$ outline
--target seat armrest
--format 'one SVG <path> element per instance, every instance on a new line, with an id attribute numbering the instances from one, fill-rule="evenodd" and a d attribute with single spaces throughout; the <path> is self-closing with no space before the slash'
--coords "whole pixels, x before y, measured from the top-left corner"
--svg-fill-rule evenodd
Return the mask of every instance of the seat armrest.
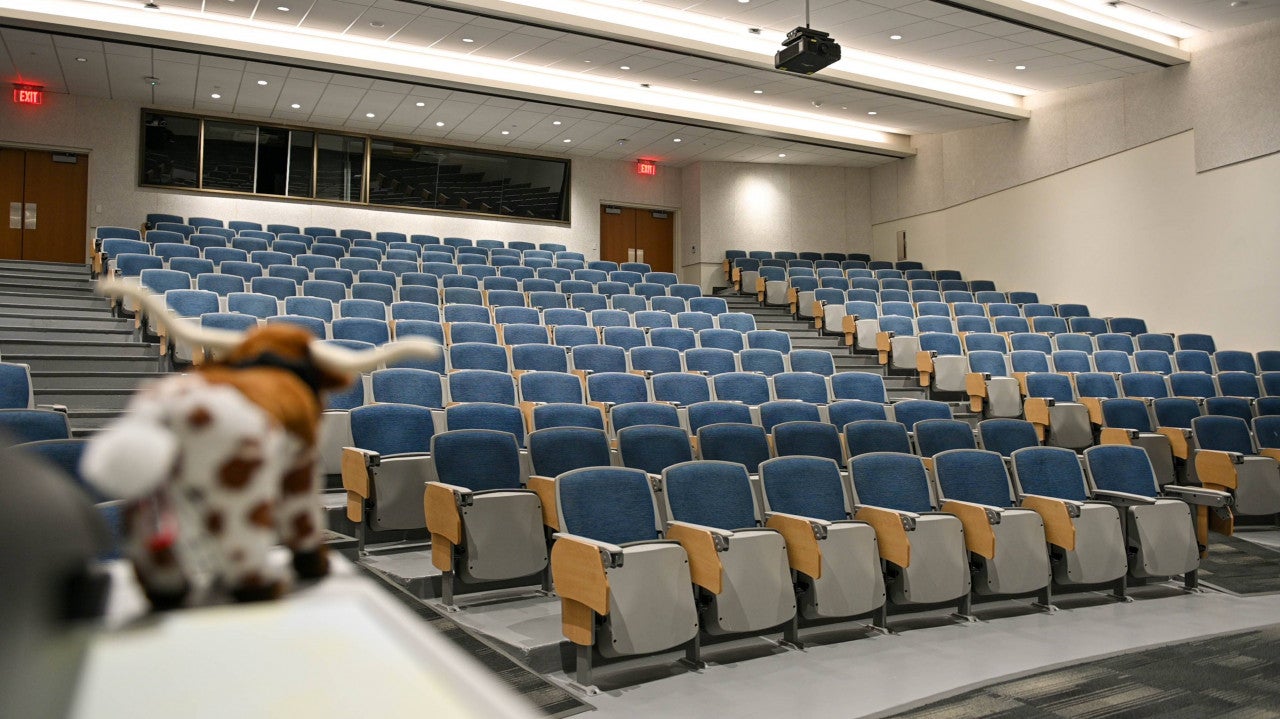
<path id="1" fill-rule="evenodd" d="M 1167 485 L 1163 489 L 1164 494 L 1172 498 L 1179 499 L 1196 506 L 1206 506 L 1212 508 L 1228 508 L 1234 505 L 1234 496 L 1227 492 L 1198 487 Z"/>
<path id="2" fill-rule="evenodd" d="M 1264 456 L 1280 462 L 1280 449 L 1274 448 L 1261 448 L 1258 452 L 1259 456 Z"/>
<path id="3" fill-rule="evenodd" d="M 609 612 L 609 587 L 606 569 L 621 566 L 623 548 L 574 535 L 557 533 L 551 553 L 551 569 L 556 592 L 561 597 L 562 631 L 567 639 L 578 646 L 590 646 L 594 644 L 595 615 L 606 616 Z"/>
<path id="4" fill-rule="evenodd" d="M 1114 427 L 1103 427 L 1100 432 L 1100 439 L 1099 444 L 1106 445 L 1132 445 L 1133 441 L 1137 439 L 1139 432 L 1131 429 Z"/>
<path id="5" fill-rule="evenodd" d="M 1211 450 L 1196 450 L 1194 457 L 1195 468 L 1199 479 L 1203 485 L 1220 487 L 1228 489 L 1236 489 L 1238 485 L 1238 473 L 1237 466 L 1243 464 L 1244 458 L 1240 453 Z"/>
<path id="6" fill-rule="evenodd" d="M 970 372 L 965 375 L 965 384 L 966 392 L 970 398 L 970 409 L 974 412 L 981 412 L 983 407 L 983 401 L 988 395 L 986 383 L 986 379 L 988 376 L 984 373 Z"/>
<path id="7" fill-rule="evenodd" d="M 437 482 L 426 482 L 424 494 L 424 512 L 427 527 L 432 536 L 432 564 L 443 572 L 453 571 L 453 547 L 462 542 L 462 521 L 460 508 L 472 504 L 471 492 L 463 487 Z"/>
<path id="8" fill-rule="evenodd" d="M 1091 424 L 1095 426 L 1101 426 L 1103 423 L 1102 408 L 1102 402 L 1101 398 L 1095 397 L 1078 397 L 1077 402 L 1086 407 Z"/>
<path id="9" fill-rule="evenodd" d="M 994 531 L 992 527 L 1000 523 L 1000 510 L 994 507 L 955 500 L 947 500 L 942 503 L 942 511 L 957 517 L 963 525 L 966 545 L 969 552 L 989 559 L 993 558 L 996 550 Z"/>
<path id="10" fill-rule="evenodd" d="M 1169 439 L 1173 455 L 1178 459 L 1187 460 L 1190 458 L 1190 445 L 1191 431 L 1187 429 L 1175 427 L 1157 427 L 1156 432 L 1165 436 Z"/>
<path id="11" fill-rule="evenodd" d="M 936 351 L 926 350 L 919 350 L 916 355 L 916 368 L 919 375 L 919 385 L 923 387 L 928 387 L 931 382 L 931 376 L 934 370 L 934 359 L 937 355 Z"/>
<path id="12" fill-rule="evenodd" d="M 890 509 L 863 505 L 855 507 L 854 518 L 870 525 L 875 529 L 879 551 L 882 559 L 904 568 L 910 565 L 910 544 L 908 533 L 915 530 L 919 515 Z"/>
<path id="13" fill-rule="evenodd" d="M 684 549 L 689 559 L 691 579 L 694 584 L 716 595 L 721 593 L 723 586 L 723 566 L 718 553 L 727 551 L 732 533 L 715 528 L 678 521 L 672 521 L 667 524 L 666 537 L 679 543 Z"/>
<path id="14" fill-rule="evenodd" d="M 1042 442 L 1045 438 L 1047 429 L 1050 425 L 1050 415 L 1049 410 L 1055 403 L 1052 398 L 1042 397 L 1027 397 L 1024 402 L 1024 418 L 1034 424 L 1038 435 Z"/>
<path id="15" fill-rule="evenodd" d="M 1107 502 L 1114 505 L 1124 506 L 1139 505 L 1154 505 L 1158 499 L 1141 495 L 1123 492 L 1108 490 L 1094 490 L 1092 496 L 1096 499 Z"/>
<path id="16" fill-rule="evenodd" d="M 765 526 L 782 534 L 786 545 L 789 563 L 792 569 L 815 579 L 821 578 L 821 553 L 820 542 L 826 539 L 830 522 L 787 513 L 775 512 L 767 516 Z"/>
<path id="17" fill-rule="evenodd" d="M 37 404 L 36 409 L 46 409 L 59 412 L 65 415 L 69 412 L 67 405 L 57 404 Z"/>
<path id="18" fill-rule="evenodd" d="M 532 475 L 528 478 L 527 487 L 537 495 L 541 503 L 544 525 L 554 530 L 559 529 L 556 499 L 555 482 L 554 478 L 536 475 Z"/>
<path id="19" fill-rule="evenodd" d="M 624 546 L 610 543 L 564 532 L 557 532 L 552 535 L 556 546 L 564 541 L 568 545 L 584 545 L 590 547 L 598 560 L 602 569 L 623 567 Z"/>
<path id="20" fill-rule="evenodd" d="M 347 494 L 347 515 L 350 520 L 358 523 L 363 521 L 364 509 L 364 502 L 370 498 L 372 481 L 371 469 L 380 465 L 381 455 L 375 451 L 352 447 L 343 447 L 340 465 L 343 487 Z"/>
<path id="21" fill-rule="evenodd" d="M 1049 543 L 1068 551 L 1074 550 L 1076 542 L 1076 528 L 1074 519 L 1080 516 L 1082 504 L 1078 502 L 1039 495 L 1030 494 L 1022 497 L 1021 506 L 1037 512 L 1041 517 L 1044 524 L 1046 539 Z"/>

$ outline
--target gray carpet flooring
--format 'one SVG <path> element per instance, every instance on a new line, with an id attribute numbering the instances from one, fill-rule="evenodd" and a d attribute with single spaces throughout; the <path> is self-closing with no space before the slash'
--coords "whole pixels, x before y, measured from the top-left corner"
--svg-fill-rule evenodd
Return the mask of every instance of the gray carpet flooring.
<path id="1" fill-rule="evenodd" d="M 1237 595 L 1251 595 L 1280 593 L 1280 553 L 1266 547 L 1235 537 L 1211 534 L 1208 556 L 1201 560 L 1199 576 L 1202 583 L 1216 589 Z"/>
<path id="2" fill-rule="evenodd" d="M 1121 719 L 1158 716 L 1162 719 L 1257 718 L 1280 718 L 1280 624 L 1268 628 L 1132 653 L 992 685 L 894 716 L 915 719 L 1028 719 L 1048 717 L 1079 719 Z"/>

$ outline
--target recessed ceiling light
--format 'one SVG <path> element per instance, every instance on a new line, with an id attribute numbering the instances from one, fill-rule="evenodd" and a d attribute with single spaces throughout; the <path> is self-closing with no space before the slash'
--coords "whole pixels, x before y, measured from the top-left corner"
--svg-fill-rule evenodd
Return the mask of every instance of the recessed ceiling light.
<path id="1" fill-rule="evenodd" d="M 290 8 L 286 6 L 278 6 L 277 5 L 276 10 L 282 12 L 289 12 Z"/>
<path id="2" fill-rule="evenodd" d="M 1019 70 L 1019 71 L 1027 69 L 1025 65 L 1018 65 L 1014 67 L 1015 70 Z"/>
<path id="3" fill-rule="evenodd" d="M 682 142 L 682 138 L 673 138 L 673 142 L 678 143 Z"/>
<path id="4" fill-rule="evenodd" d="M 623 65 L 618 68 L 622 70 L 626 71 L 631 69 L 630 66 L 624 65 Z"/>
<path id="5" fill-rule="evenodd" d="M 370 112 L 365 115 L 368 118 L 373 118 L 376 116 L 375 113 Z"/>
<path id="6" fill-rule="evenodd" d="M 572 140 L 567 138 L 563 140 L 564 143 L 568 143 L 572 142 Z"/>
<path id="7" fill-rule="evenodd" d="M 592 64 L 593 61 L 591 60 L 584 60 L 583 62 L 586 64 Z"/>
<path id="8" fill-rule="evenodd" d="M 268 81 L 264 80 L 258 80 L 257 83 L 260 86 L 264 86 L 268 85 Z"/>
<path id="9" fill-rule="evenodd" d="M 556 120 L 552 122 L 553 125 L 558 126 L 562 124 L 562 122 L 558 120 Z"/>
<path id="10" fill-rule="evenodd" d="M 876 111 L 869 111 L 868 110 L 867 115 L 873 116 L 878 114 L 878 112 Z"/>
<path id="11" fill-rule="evenodd" d="M 462 38 L 462 42 L 465 43 L 473 43 L 475 39 L 469 38 Z"/>
<path id="12" fill-rule="evenodd" d="M 370 27 L 377 28 L 381 28 L 385 26 L 384 22 L 376 20 L 369 22 Z"/>
<path id="13" fill-rule="evenodd" d="M 290 105 L 292 109 L 300 109 L 301 105 L 297 103 L 294 103 Z"/>
<path id="14" fill-rule="evenodd" d="M 222 95 L 216 92 L 209 96 L 213 99 L 221 99 Z"/>
<path id="15" fill-rule="evenodd" d="M 780 158 L 785 158 L 787 154 L 783 153 L 778 153 L 777 157 L 778 156 Z"/>
<path id="16" fill-rule="evenodd" d="M 756 89 L 758 90 L 753 90 L 753 94 L 763 94 L 763 90 L 762 90 Z"/>
<path id="17" fill-rule="evenodd" d="M 87 62 L 87 59 L 83 57 L 77 57 L 74 59 L 78 62 Z"/>
<path id="18" fill-rule="evenodd" d="M 897 40 L 901 40 L 903 36 L 899 35 L 895 34 L 896 35 L 891 35 L 889 39 L 896 41 Z"/>
<path id="19" fill-rule="evenodd" d="M 503 135 L 508 135 L 511 133 L 507 130 L 504 130 L 500 132 Z"/>
<path id="20" fill-rule="evenodd" d="M 441 121 L 438 121 L 434 124 L 438 127 L 442 127 L 446 124 L 445 123 Z"/>
<path id="21" fill-rule="evenodd" d="M 415 104 L 416 107 L 425 107 L 425 102 L 420 101 L 416 103 Z"/>
<path id="22" fill-rule="evenodd" d="M 745 4 L 750 2 L 750 0 L 738 0 L 739 3 Z"/>

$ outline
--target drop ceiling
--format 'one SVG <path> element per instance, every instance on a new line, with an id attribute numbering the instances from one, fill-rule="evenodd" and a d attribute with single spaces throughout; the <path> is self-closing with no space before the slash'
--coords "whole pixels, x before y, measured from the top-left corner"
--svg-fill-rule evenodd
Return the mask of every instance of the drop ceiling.
<path id="1" fill-rule="evenodd" d="M 1053 26 L 1048 32 L 931 0 L 814 0 L 812 25 L 829 32 L 845 47 L 846 57 L 862 55 L 994 89 L 1014 99 L 1007 111 L 988 102 L 835 72 L 806 77 L 776 72 L 729 46 L 683 52 L 646 31 L 625 38 L 593 17 L 549 19 L 554 0 L 525 8 L 503 0 L 447 1 L 448 7 L 397 0 L 156 0 L 162 11 L 218 24 L 219 32 L 184 43 L 140 30 L 135 33 L 39 13 L 20 0 L 0 1 L 0 77 L 45 85 L 48 91 L 129 100 L 146 105 L 550 154 L 618 159 L 652 157 L 672 166 L 710 160 L 856 166 L 870 166 L 910 153 L 909 136 L 945 132 L 1026 116 L 1016 105 L 1018 97 L 1154 70 L 1157 64 L 1134 57 L 1123 44 L 1104 49 L 1087 34 L 1072 40 Z M 650 87 L 671 97 L 708 98 L 740 112 L 735 116 L 664 108 L 539 92 L 539 87 L 468 85 L 408 71 L 379 73 L 338 54 L 253 52 L 236 42 L 246 29 L 355 42 L 506 63 L 619 87 Z M 803 23 L 803 4 L 797 0 L 649 0 L 615 5 L 670 14 L 729 33 L 756 28 L 769 37 Z M 1209 30 L 1280 15 L 1280 0 L 1250 0 L 1243 6 L 1185 0 L 1145 0 L 1145 8 Z M 112 0 L 44 0 L 40 9 L 88 7 L 105 12 L 137 13 L 141 3 Z M 823 125 L 821 131 L 786 127 L 786 119 L 754 122 L 753 107 L 763 116 L 774 110 Z M 885 137 L 884 142 L 854 140 L 859 132 Z M 154 88 L 142 78 L 159 77 Z"/>

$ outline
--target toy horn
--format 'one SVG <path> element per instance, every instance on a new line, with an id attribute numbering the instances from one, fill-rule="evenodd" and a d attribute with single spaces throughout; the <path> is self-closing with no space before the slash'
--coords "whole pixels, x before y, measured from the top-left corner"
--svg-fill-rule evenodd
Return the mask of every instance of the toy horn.
<path id="1" fill-rule="evenodd" d="M 143 310 L 157 318 L 158 323 L 164 327 L 168 335 L 185 343 L 224 352 L 229 351 L 241 343 L 245 337 L 243 333 L 214 328 L 207 328 L 173 313 L 161 298 L 138 283 L 105 276 L 98 282 L 97 291 L 108 296 L 133 298 Z M 367 350 L 353 350 L 315 340 L 309 346 L 309 352 L 314 362 L 322 368 L 340 372 L 361 372 L 371 370 L 384 363 L 391 362 L 407 357 L 431 358 L 440 354 L 439 344 L 427 339 L 414 338 L 396 341 Z"/>
<path id="2" fill-rule="evenodd" d="M 190 345 L 204 347 L 217 351 L 228 351 L 240 343 L 244 338 L 242 333 L 233 331 L 205 327 L 174 314 L 167 306 L 162 298 L 138 283 L 104 275 L 97 283 L 97 291 L 106 296 L 131 298 L 138 303 L 139 309 L 156 318 L 157 323 L 165 329 L 168 335 Z"/>

